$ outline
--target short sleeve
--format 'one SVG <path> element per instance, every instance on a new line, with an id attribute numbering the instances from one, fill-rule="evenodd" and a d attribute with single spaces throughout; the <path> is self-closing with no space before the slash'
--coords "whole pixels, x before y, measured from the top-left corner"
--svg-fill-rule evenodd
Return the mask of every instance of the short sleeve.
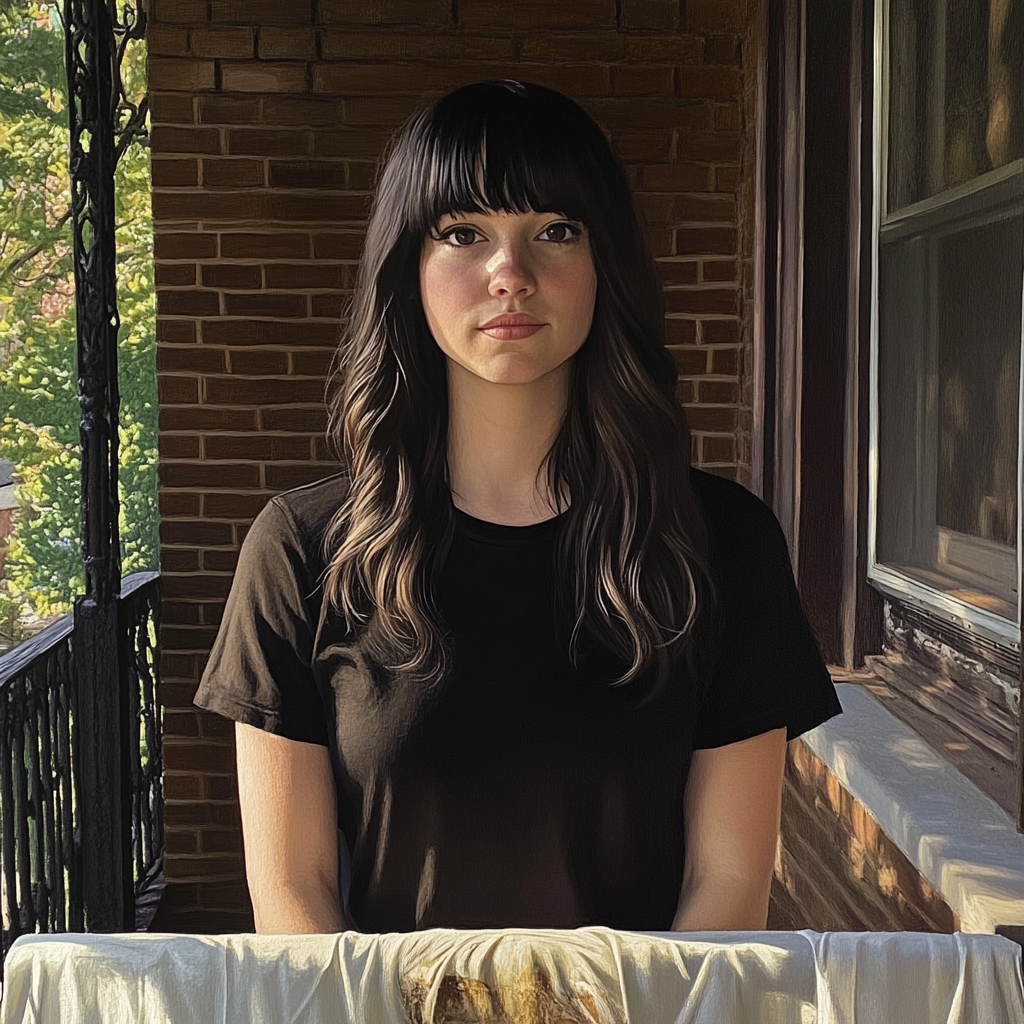
<path id="1" fill-rule="evenodd" d="M 194 701 L 196 706 L 292 740 L 327 745 L 327 730 L 323 705 L 311 665 L 315 629 L 304 598 L 307 584 L 306 559 L 290 516 L 272 499 L 254 520 L 242 544 L 223 616 Z"/>
<path id="2" fill-rule="evenodd" d="M 718 647 L 712 675 L 694 722 L 693 749 L 719 747 L 786 726 L 788 742 L 842 712 L 842 706 L 815 637 L 801 605 L 784 532 L 771 508 L 749 492 L 743 499 L 751 514 L 743 513 L 742 528 L 721 557 Z"/>

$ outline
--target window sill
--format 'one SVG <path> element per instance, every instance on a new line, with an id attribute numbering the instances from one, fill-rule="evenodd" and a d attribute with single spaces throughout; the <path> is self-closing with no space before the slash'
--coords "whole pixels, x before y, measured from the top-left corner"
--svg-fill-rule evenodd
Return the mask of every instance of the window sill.
<path id="1" fill-rule="evenodd" d="M 994 933 L 998 925 L 1024 925 L 1024 835 L 1018 834 L 1010 816 L 861 684 L 836 682 L 836 688 L 845 712 L 799 738 L 873 817 L 881 828 L 960 918 L 963 932 Z"/>

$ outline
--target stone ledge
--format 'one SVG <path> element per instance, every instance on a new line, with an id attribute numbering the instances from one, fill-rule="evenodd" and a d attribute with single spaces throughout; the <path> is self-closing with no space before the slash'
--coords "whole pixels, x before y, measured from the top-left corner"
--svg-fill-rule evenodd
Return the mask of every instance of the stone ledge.
<path id="1" fill-rule="evenodd" d="M 993 933 L 998 925 L 1024 925 L 1024 835 L 1018 834 L 1010 816 L 885 707 L 861 685 L 839 682 L 835 685 L 845 712 L 799 738 L 877 821 L 883 831 L 939 893 L 960 918 L 963 932 Z"/>

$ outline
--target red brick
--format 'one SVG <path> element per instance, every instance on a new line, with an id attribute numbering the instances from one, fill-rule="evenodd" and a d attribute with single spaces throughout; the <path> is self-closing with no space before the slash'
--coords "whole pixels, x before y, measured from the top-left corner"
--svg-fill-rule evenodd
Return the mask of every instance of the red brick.
<path id="1" fill-rule="evenodd" d="M 235 877 L 242 871 L 241 856 L 221 855 L 200 856 L 176 855 L 167 857 L 165 863 L 167 879 L 185 877 L 192 879 L 205 876 L 214 877 L 228 876 Z M 215 926 L 207 926 L 200 931 L 213 932 L 220 930 Z M 231 927 L 231 931 L 237 930 Z"/>
<path id="2" fill-rule="evenodd" d="M 520 56 L 522 60 L 555 61 L 601 61 L 614 62 L 622 60 L 626 56 L 627 38 L 616 32 L 598 31 L 597 32 L 547 33 L 540 35 L 528 34 L 522 41 Z"/>
<path id="3" fill-rule="evenodd" d="M 199 516 L 199 495 L 183 494 L 172 492 L 162 492 L 159 496 L 159 508 L 162 517 L 185 516 Z M 169 614 L 165 601 L 163 607 L 166 621 Z"/>
<path id="4" fill-rule="evenodd" d="M 259 289 L 263 286 L 261 268 L 257 265 L 243 265 L 220 263 L 202 266 L 202 283 L 204 287 L 211 288 L 244 289 Z"/>
<path id="5" fill-rule="evenodd" d="M 183 519 L 165 519 L 160 525 L 160 539 L 165 544 L 198 544 L 207 546 L 232 544 L 235 539 L 230 527 L 218 522 L 208 522 L 202 519 L 193 522 Z"/>
<path id="6" fill-rule="evenodd" d="M 160 159 L 153 159 L 151 167 L 153 187 L 179 187 L 196 186 L 198 182 L 198 164 L 196 160 Z"/>
<path id="7" fill-rule="evenodd" d="M 621 24 L 623 28 L 634 30 L 656 30 L 674 32 L 679 29 L 680 4 L 674 0 L 621 0 Z"/>
<path id="8" fill-rule="evenodd" d="M 215 487 L 237 489 L 252 489 L 260 486 L 260 474 L 258 466 L 221 464 L 207 465 L 200 463 L 161 463 L 160 468 L 161 485 L 165 487 L 189 487 L 194 489 Z"/>
<path id="9" fill-rule="evenodd" d="M 736 216 L 736 204 L 734 198 L 720 195 L 676 196 L 672 201 L 671 215 L 669 219 L 675 223 L 721 223 L 734 224 Z"/>
<path id="10" fill-rule="evenodd" d="M 311 317 L 339 319 L 342 313 L 343 301 L 341 296 L 318 294 L 311 297 Z"/>
<path id="11" fill-rule="evenodd" d="M 149 94 L 151 124 L 191 124 L 194 120 L 193 97 L 176 93 L 159 93 L 152 90 Z"/>
<path id="12" fill-rule="evenodd" d="M 265 468 L 266 485 L 277 490 L 284 490 L 305 485 L 325 478 L 338 472 L 340 467 L 334 463 L 326 465 L 319 465 L 315 464 L 303 465 L 268 464 Z"/>
<path id="13" fill-rule="evenodd" d="M 696 382 L 700 402 L 708 404 L 738 404 L 740 400 L 739 383 L 732 381 L 718 381 L 702 379 Z"/>
<path id="14" fill-rule="evenodd" d="M 684 67 L 678 68 L 680 97 L 686 99 L 730 100 L 740 96 L 740 74 L 738 70 L 716 66 L 692 67 Z"/>
<path id="15" fill-rule="evenodd" d="M 320 0 L 318 7 L 320 22 L 326 25 L 335 24 L 353 24 L 361 27 L 367 24 L 449 25 L 451 21 L 451 6 L 448 0 L 390 0 L 386 3 L 367 6 L 353 3 L 349 0 Z"/>
<path id="16" fill-rule="evenodd" d="M 184 377 L 160 376 L 158 380 L 158 392 L 161 405 L 182 404 L 198 404 L 198 380 L 194 378 Z"/>
<path id="17" fill-rule="evenodd" d="M 460 0 L 458 11 L 458 28 L 488 28 L 497 24 L 511 28 L 533 30 L 544 28 L 556 28 L 571 29 L 593 27 L 605 27 L 612 28 L 616 27 L 615 6 L 613 0 L 578 0 L 571 4 L 552 3 L 548 0 Z"/>
<path id="18" fill-rule="evenodd" d="M 164 850 L 166 854 L 194 854 L 199 852 L 196 832 L 190 830 L 182 831 L 168 827 L 165 831 L 164 840 Z"/>
<path id="19" fill-rule="evenodd" d="M 512 36 L 494 37 L 463 34 L 453 35 L 431 35 L 416 33 L 399 33 L 379 34 L 357 31 L 324 30 L 321 34 L 321 52 L 324 59 L 331 60 L 397 58 L 401 60 L 421 58 L 467 60 L 471 59 L 510 60 L 513 55 L 513 40 Z M 563 53 L 561 59 L 572 59 Z"/>
<path id="20" fill-rule="evenodd" d="M 680 137 L 677 146 L 677 156 L 688 161 L 721 163 L 726 162 L 738 163 L 740 158 L 740 136 L 735 133 L 718 132 L 720 133 L 689 133 Z"/>
<path id="21" fill-rule="evenodd" d="M 697 261 L 660 260 L 657 265 L 663 285 L 683 285 L 697 283 L 697 273 L 698 265 Z"/>
<path id="22" fill-rule="evenodd" d="M 166 799 L 175 800 L 186 800 L 199 799 L 201 790 L 201 776 L 172 773 L 167 772 L 163 777 L 163 791 Z"/>
<path id="23" fill-rule="evenodd" d="M 157 263 L 154 268 L 154 280 L 157 287 L 170 286 L 190 286 L 196 284 L 196 266 L 192 264 L 173 264 Z"/>
<path id="24" fill-rule="evenodd" d="M 696 322 L 690 319 L 666 318 L 665 322 L 666 344 L 673 346 L 690 345 L 696 342 Z"/>
<path id="25" fill-rule="evenodd" d="M 303 126 L 323 128 L 333 128 L 345 121 L 346 101 L 335 97 L 287 95 L 269 95 L 264 98 L 263 119 L 267 125 L 279 125 L 293 128 Z M 313 137 L 317 140 L 326 133 L 318 132 Z"/>
<path id="26" fill-rule="evenodd" d="M 613 149 L 622 161 L 668 162 L 672 140 L 671 133 L 661 131 L 630 134 L 620 133 L 613 136 Z"/>
<path id="27" fill-rule="evenodd" d="M 712 366 L 710 372 L 720 375 L 737 376 L 739 372 L 739 351 L 735 348 L 730 349 L 713 349 L 709 350 L 712 356 Z"/>
<path id="28" fill-rule="evenodd" d="M 258 36 L 258 54 L 261 59 L 288 59 L 311 60 L 317 58 L 316 35 L 314 29 L 261 27 Z"/>
<path id="29" fill-rule="evenodd" d="M 198 551 L 182 550 L 166 547 L 161 550 L 160 563 L 161 573 L 179 573 L 198 572 L 200 568 Z M 164 729 L 164 735 L 198 735 L 198 725 L 196 724 L 194 733 L 168 729 L 165 716 Z M 183 631 L 171 629 L 165 625 L 165 631 L 166 635 L 180 638 Z M 187 635 L 191 637 L 193 631 L 188 631 Z"/>
<path id="30" fill-rule="evenodd" d="M 350 163 L 348 167 L 348 174 L 347 189 L 351 191 L 370 191 L 376 188 L 378 169 L 369 163 Z"/>
<path id="31" fill-rule="evenodd" d="M 338 289 L 344 286 L 345 275 L 343 266 L 336 264 L 305 263 L 307 264 L 269 264 L 265 266 L 266 287 L 271 288 L 302 290 L 323 288 Z"/>
<path id="32" fill-rule="evenodd" d="M 687 163 L 676 163 L 672 164 L 651 164 L 642 167 L 641 176 L 643 190 L 668 192 L 681 191 L 705 191 L 710 187 L 708 169 L 702 165 Z"/>
<path id="33" fill-rule="evenodd" d="M 313 245 L 314 257 L 318 259 L 345 259 L 358 260 L 361 256 L 365 236 L 363 232 L 347 232 L 343 233 L 317 234 L 313 238 Z"/>
<path id="34" fill-rule="evenodd" d="M 352 126 L 371 126 L 392 128 L 401 124 L 410 116 L 422 108 L 425 100 L 420 96 L 357 96 L 345 100 L 345 124 Z"/>
<path id="35" fill-rule="evenodd" d="M 208 431 L 229 430 L 252 430 L 257 429 L 255 413 L 250 410 L 212 409 L 199 408 L 195 409 L 161 409 L 159 421 L 161 430 L 204 430 Z"/>
<path id="36" fill-rule="evenodd" d="M 236 829 L 217 829 L 205 828 L 199 831 L 200 846 L 203 853 L 242 852 L 242 837 L 240 831 Z M 227 721 L 223 724 L 233 729 L 233 722 Z"/>
<path id="37" fill-rule="evenodd" d="M 303 93 L 308 91 L 307 63 L 291 62 L 263 62 L 257 63 L 223 62 L 221 66 L 221 76 L 222 88 L 225 92 L 288 93 Z"/>
<path id="38" fill-rule="evenodd" d="M 251 347 L 247 349 L 229 349 L 230 373 L 248 376 L 287 376 L 289 371 L 289 361 L 287 352 Z"/>
<path id="39" fill-rule="evenodd" d="M 737 239 L 735 227 L 713 227 L 690 228 L 681 227 L 676 229 L 676 250 L 678 254 L 708 255 L 723 254 L 728 255 L 737 252 Z"/>
<path id="40" fill-rule="evenodd" d="M 209 377 L 206 381 L 206 400 L 209 404 L 232 406 L 255 405 L 259 406 L 323 402 L 323 381 L 300 379 L 247 379 L 227 377 Z"/>
<path id="41" fill-rule="evenodd" d="M 338 339 L 337 326 L 311 322 L 294 322 L 276 323 L 265 321 L 214 320 L 202 322 L 203 343 L 242 346 L 278 345 L 283 346 L 336 346 Z"/>
<path id="42" fill-rule="evenodd" d="M 723 131 L 738 131 L 741 127 L 741 117 L 738 101 L 728 103 L 717 103 L 713 105 L 713 125 L 716 130 Z"/>
<path id="43" fill-rule="evenodd" d="M 656 67 L 636 65 L 624 65 L 612 68 L 612 94 L 618 96 L 672 96 L 674 91 L 674 74 L 672 66 Z"/>
<path id="44" fill-rule="evenodd" d="M 640 131 L 662 129 L 698 129 L 708 127 L 706 103 L 692 101 L 686 102 L 655 98 L 643 103 L 616 98 L 612 100 L 582 97 L 581 104 L 602 128 L 609 131 Z"/>
<path id="45" fill-rule="evenodd" d="M 669 350 L 676 364 L 679 374 L 683 376 L 693 376 L 707 374 L 708 352 L 702 348 L 694 346 L 672 346 Z"/>
<path id="46" fill-rule="evenodd" d="M 711 314 L 736 314 L 738 309 L 738 290 L 731 288 L 718 288 L 698 290 L 665 290 L 664 295 L 665 309 L 666 313 Z"/>
<path id="47" fill-rule="evenodd" d="M 204 91 L 212 91 L 215 87 L 214 62 L 207 60 L 151 57 L 148 63 L 148 77 L 149 87 L 158 90 L 191 92 Z"/>
<path id="48" fill-rule="evenodd" d="M 741 41 L 739 36 L 731 34 L 724 35 L 708 35 L 704 41 L 704 63 L 711 65 L 719 64 L 737 67 L 741 66 Z"/>
<path id="49" fill-rule="evenodd" d="M 737 426 L 738 412 L 737 408 L 717 408 L 698 405 L 690 405 L 686 411 L 687 420 L 691 430 L 718 433 L 724 433 L 735 432 Z"/>
<path id="50" fill-rule="evenodd" d="M 741 338 L 741 323 L 736 320 L 709 320 L 702 323 L 704 344 L 731 345 L 739 345 Z"/>
<path id="51" fill-rule="evenodd" d="M 264 161 L 241 159 L 223 159 L 211 160 L 207 159 L 202 161 L 202 174 L 203 186 L 209 188 L 232 188 L 260 186 L 264 185 Z"/>
<path id="52" fill-rule="evenodd" d="M 194 345 L 196 341 L 196 325 L 190 321 L 171 321 L 161 318 L 157 322 L 157 340 L 159 344 L 176 345 Z"/>
<path id="53" fill-rule="evenodd" d="M 346 187 L 346 167 L 344 163 L 327 161 L 280 161 L 272 160 L 269 164 L 269 182 L 270 186 L 315 189 L 337 189 Z"/>
<path id="54" fill-rule="evenodd" d="M 164 126 L 157 126 L 152 129 L 151 138 L 154 153 L 180 152 L 185 153 L 207 153 L 214 154 L 220 152 L 220 137 L 217 129 L 204 129 Z"/>
<path id="55" fill-rule="evenodd" d="M 310 148 L 309 133 L 302 131 L 272 130 L 228 130 L 227 135 L 227 153 L 233 155 L 286 156 L 301 156 L 308 155 Z"/>
<path id="56" fill-rule="evenodd" d="M 741 32 L 745 27 L 744 9 L 745 5 L 738 0 L 687 0 L 685 8 L 686 31 L 703 34 Z"/>
<path id="57" fill-rule="evenodd" d="M 208 234 L 197 231 L 185 231 L 173 232 L 157 231 L 154 240 L 154 255 L 159 259 L 210 259 L 217 255 L 217 234 Z"/>
<path id="58" fill-rule="evenodd" d="M 731 436 L 714 437 L 705 435 L 702 439 L 702 461 L 706 463 L 715 463 L 736 464 L 736 439 Z"/>
<path id="59" fill-rule="evenodd" d="M 734 167 L 718 167 L 713 169 L 714 191 L 734 191 L 739 188 L 740 182 L 740 173 L 738 168 Z"/>
<path id="60" fill-rule="evenodd" d="M 322 400 L 318 407 L 307 409 L 260 409 L 259 414 L 261 429 L 268 430 L 299 430 L 322 433 L 326 430 L 327 422 L 327 414 Z"/>
<path id="61" fill-rule="evenodd" d="M 217 58 L 243 58 L 255 56 L 254 30 L 249 28 L 193 28 L 190 32 L 190 44 L 192 52 L 195 56 Z"/>
<path id="62" fill-rule="evenodd" d="M 234 747 L 227 743 L 215 746 L 211 743 L 179 742 L 169 737 L 164 741 L 164 765 L 171 771 L 230 771 L 234 766 Z M 165 808 L 165 821 L 172 826 L 180 823 L 181 809 L 179 804 L 168 804 Z"/>
<path id="63" fill-rule="evenodd" d="M 150 10 L 151 23 L 155 25 L 166 22 L 177 23 L 204 22 L 207 17 L 207 3 L 203 0 L 153 0 L 153 5 Z"/>
<path id="64" fill-rule="evenodd" d="M 699 63 L 703 53 L 703 40 L 700 36 L 676 33 L 668 35 L 633 35 L 626 37 L 626 56 L 628 60 L 655 62 L 666 61 L 683 64 Z"/>
<path id="65" fill-rule="evenodd" d="M 239 233 L 231 232 L 220 235 L 221 257 L 258 259 L 271 258 L 284 258 L 289 259 L 308 258 L 310 254 L 310 235 L 295 233 Z"/>
<path id="66" fill-rule="evenodd" d="M 704 281 L 725 282 L 739 282 L 738 260 L 714 261 L 704 260 L 703 265 L 703 277 Z"/>
<path id="67" fill-rule="evenodd" d="M 280 293 L 260 292 L 224 293 L 225 312 L 229 315 L 286 318 L 305 318 L 308 314 L 306 297 L 300 294 Z"/>
<path id="68" fill-rule="evenodd" d="M 223 373 L 226 369 L 224 353 L 222 349 L 194 345 L 180 348 L 161 346 L 157 352 L 157 367 L 159 371 L 207 373 Z"/>
<path id="69" fill-rule="evenodd" d="M 235 520 L 244 519 L 251 520 L 260 512 L 266 503 L 269 496 L 220 493 L 207 493 L 202 496 L 203 504 L 203 515 L 211 519 L 224 519 Z"/>
<path id="70" fill-rule="evenodd" d="M 207 193 L 157 193 L 153 195 L 152 203 L 154 220 L 205 220 L 269 222 L 317 222 L 364 220 L 367 216 L 370 196 L 331 194 L 325 195 L 299 194 L 279 192 L 261 193 L 254 192 L 221 194 Z"/>
<path id="71" fill-rule="evenodd" d="M 210 459 L 251 459 L 259 461 L 283 461 L 309 460 L 311 452 L 311 444 L 309 436 L 270 436 L 262 434 L 248 437 L 211 436 L 206 439 L 206 457 Z"/>
<path id="72" fill-rule="evenodd" d="M 259 124 L 263 119 L 264 98 L 255 98 L 217 95 L 198 97 L 198 119 L 200 123 L 233 125 L 242 124 Z M 236 152 L 229 148 L 227 152 Z"/>
<path id="73" fill-rule="evenodd" d="M 234 572 L 237 566 L 238 556 L 236 551 L 208 550 L 202 551 L 202 570 L 210 572 Z"/>
<path id="74" fill-rule="evenodd" d="M 666 229 L 646 227 L 644 233 L 652 255 L 657 257 L 674 255 L 673 242 L 673 231 Z"/>
<path id="75" fill-rule="evenodd" d="M 159 452 L 161 459 L 198 459 L 200 455 L 200 444 L 198 436 L 187 436 L 171 434 L 161 434 L 158 443 Z"/>
<path id="76" fill-rule="evenodd" d="M 216 0 L 211 5 L 212 20 L 219 23 L 261 26 L 265 25 L 300 26 L 312 24 L 312 6 L 310 0 L 288 0 L 284 3 L 279 0 Z"/>
<path id="77" fill-rule="evenodd" d="M 160 289 L 157 293 L 157 311 L 159 315 L 192 316 L 217 316 L 220 311 L 218 293 L 195 289 L 183 290 Z"/>
<path id="78" fill-rule="evenodd" d="M 185 57 L 188 52 L 188 34 L 186 29 L 156 26 L 149 29 L 146 36 L 146 41 L 148 53 L 155 56 L 168 56 Z"/>
<path id="79" fill-rule="evenodd" d="M 332 350 L 324 349 L 309 351 L 295 351 L 291 353 L 293 371 L 295 375 L 307 376 L 317 376 L 326 377 L 331 365 L 334 355 Z"/>

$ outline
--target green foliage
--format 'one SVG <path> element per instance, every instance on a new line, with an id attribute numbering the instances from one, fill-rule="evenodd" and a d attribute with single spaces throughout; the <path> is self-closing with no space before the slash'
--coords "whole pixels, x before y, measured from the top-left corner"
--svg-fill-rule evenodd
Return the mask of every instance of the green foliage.
<path id="1" fill-rule="evenodd" d="M 16 463 L 18 508 L 0 589 L 0 631 L 21 640 L 13 616 L 28 613 L 44 616 L 70 611 L 73 598 L 85 590 L 81 553 L 80 407 L 77 394 L 77 359 L 70 223 L 69 137 L 63 34 L 57 5 L 0 0 L 0 413 L 3 417 L 0 456 Z M 122 156 L 115 175 L 119 332 L 119 480 L 122 574 L 159 567 L 155 313 L 148 148 L 136 141 Z M 145 50 L 141 41 L 129 45 L 122 69 L 127 94 L 136 103 L 145 92 Z"/>

